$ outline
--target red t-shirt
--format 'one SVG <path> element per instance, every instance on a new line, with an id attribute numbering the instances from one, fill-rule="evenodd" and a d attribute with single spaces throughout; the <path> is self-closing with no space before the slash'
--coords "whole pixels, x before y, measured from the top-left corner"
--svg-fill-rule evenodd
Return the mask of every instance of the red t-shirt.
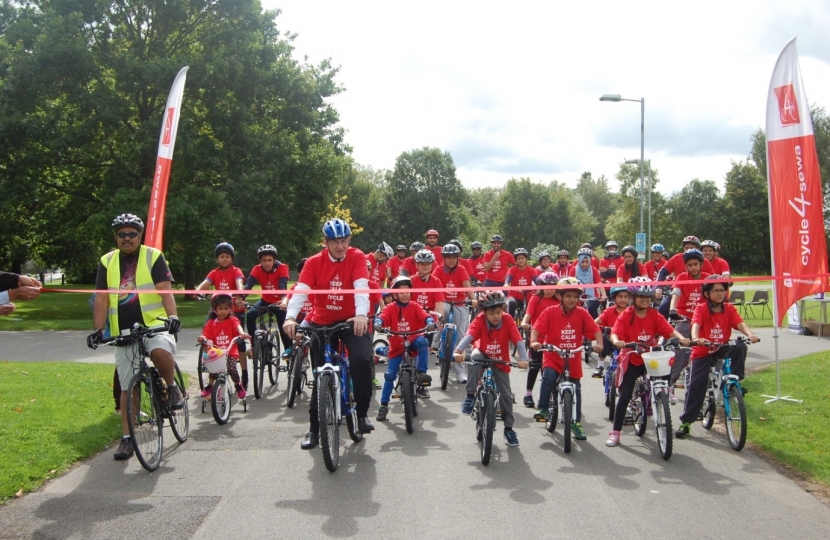
<path id="1" fill-rule="evenodd" d="M 385 282 L 386 278 L 386 274 L 387 262 L 379 263 L 372 253 L 366 255 L 365 259 L 371 264 L 371 268 L 369 271 L 369 279 L 379 284 Z"/>
<path id="2" fill-rule="evenodd" d="M 256 279 L 262 288 L 262 301 L 269 303 L 278 303 L 282 298 L 283 294 L 267 294 L 266 291 L 279 290 L 280 279 L 284 278 L 287 282 L 289 275 L 288 266 L 278 261 L 271 272 L 265 272 L 261 264 L 252 268 L 250 275 Z"/>
<path id="3" fill-rule="evenodd" d="M 725 259 L 718 257 L 709 262 L 712 266 L 715 274 L 723 275 L 726 273 L 731 273 L 729 265 Z"/>
<path id="4" fill-rule="evenodd" d="M 549 308 L 543 311 L 533 325 L 533 329 L 539 332 L 538 340 L 542 343 L 550 343 L 561 349 L 569 349 L 574 351 L 569 366 L 571 378 L 579 379 L 583 377 L 582 364 L 582 350 L 583 338 L 594 341 L 599 328 L 585 308 L 577 307 L 567 315 L 561 306 Z M 560 375 L 564 369 L 564 362 L 557 352 L 544 352 L 543 359 L 543 367 L 554 368 Z"/>
<path id="5" fill-rule="evenodd" d="M 217 346 L 223 349 L 227 349 L 230 346 L 228 353 L 228 357 L 238 358 L 238 348 L 234 338 L 242 334 L 239 332 L 240 326 L 239 319 L 233 316 L 229 316 L 224 319 L 211 319 L 205 325 L 202 331 L 202 335 L 213 342 Z"/>
<path id="6" fill-rule="evenodd" d="M 406 258 L 401 265 L 401 269 L 407 273 L 405 274 L 411 277 L 417 275 L 417 266 L 414 261 L 414 257 L 412 256 Z"/>
<path id="7" fill-rule="evenodd" d="M 211 283 L 216 290 L 237 290 L 236 280 L 240 279 L 244 281 L 244 275 L 242 270 L 230 264 L 227 268 L 218 267 L 209 272 L 205 279 Z M 244 308 L 237 308 L 234 303 L 233 312 L 245 312 Z"/>
<path id="8" fill-rule="evenodd" d="M 683 257 L 683 253 L 677 253 L 669 259 L 665 266 L 670 275 L 674 275 L 676 276 L 682 273 L 686 272 L 686 266 Z M 715 273 L 712 265 L 709 261 L 704 259 L 701 270 L 709 274 Z"/>
<path id="9" fill-rule="evenodd" d="M 610 271 L 619 271 L 619 268 L 624 265 L 624 259 L 621 255 L 611 258 L 606 255 L 603 259 L 599 261 L 599 268 L 606 268 Z"/>
<path id="10" fill-rule="evenodd" d="M 500 252 L 499 258 L 495 261 L 489 271 L 486 272 L 485 279 L 493 281 L 503 283 L 505 279 L 509 266 L 515 265 L 515 259 L 511 253 L 502 249 Z M 495 252 L 491 249 L 484 254 L 483 259 L 483 263 L 489 263 L 493 258 Z"/>
<path id="11" fill-rule="evenodd" d="M 677 303 L 677 312 L 687 318 L 691 319 L 697 306 L 705 300 L 702 296 L 700 283 L 692 283 L 684 285 L 677 284 L 672 286 L 672 289 L 680 289 L 680 297 Z M 683 272 L 676 277 L 676 281 L 682 281 L 692 279 L 688 272 Z M 699 277 L 694 281 L 701 281 L 711 274 L 702 271 Z"/>
<path id="12" fill-rule="evenodd" d="M 635 309 L 632 305 L 620 314 L 611 331 L 621 340 L 627 342 L 635 342 L 642 341 L 651 346 L 657 345 L 657 338 L 661 336 L 667 339 L 672 335 L 673 329 L 663 316 L 654 308 L 648 308 L 645 317 L 641 318 L 636 315 Z M 629 357 L 629 362 L 633 365 L 639 366 L 643 365 L 642 357 L 637 352 L 632 352 Z"/>
<path id="13" fill-rule="evenodd" d="M 369 297 L 370 303 L 369 312 L 369 316 L 372 316 L 378 312 L 378 307 L 382 304 L 383 300 L 383 296 L 381 292 L 375 293 L 370 293 Z M 381 291 L 380 284 L 373 280 L 371 278 L 368 283 L 370 289 Z"/>
<path id="14" fill-rule="evenodd" d="M 402 267 L 403 263 L 407 258 L 401 259 L 396 256 L 388 260 L 387 266 L 391 277 L 393 279 L 398 276 L 400 272 L 400 268 Z"/>
<path id="15" fill-rule="evenodd" d="M 443 247 L 437 245 L 432 247 L 426 245 L 425 249 L 429 250 L 434 254 L 435 258 L 435 265 L 439 265 L 443 264 L 443 257 L 441 253 Z"/>
<path id="16" fill-rule="evenodd" d="M 482 282 L 485 280 L 486 274 L 483 267 L 484 263 L 484 257 L 483 255 L 476 258 L 471 257 L 468 261 L 473 269 L 472 273 L 470 275 L 480 282 Z"/>
<path id="17" fill-rule="evenodd" d="M 413 331 L 422 328 L 426 326 L 426 318 L 430 316 L 420 305 L 415 302 L 411 301 L 405 304 L 395 301 L 385 306 L 379 316 L 382 321 L 385 328 L 389 328 L 394 331 L 403 332 Z M 389 335 L 389 342 L 390 349 L 388 357 L 392 358 L 403 354 L 403 337 L 399 336 Z M 414 334 L 408 337 L 411 344 L 415 339 L 422 334 Z"/>
<path id="18" fill-rule="evenodd" d="M 610 306 L 602 312 L 598 318 L 599 320 L 598 325 L 604 327 L 613 328 L 613 327 L 619 316 L 619 315 L 626 310 L 618 311 L 616 306 Z"/>
<path id="19" fill-rule="evenodd" d="M 308 295 L 297 317 L 297 321 L 300 322 L 312 312 L 313 306 L 311 299 L 312 295 Z M 291 286 L 290 290 L 296 289 L 296 283 Z M 285 295 L 290 298 L 291 294 L 289 293 Z"/>
<path id="20" fill-rule="evenodd" d="M 454 269 L 449 270 L 446 265 L 442 264 L 432 272 L 432 277 L 438 280 L 445 288 L 450 289 L 459 287 L 463 287 L 463 283 L 470 280 L 467 270 L 459 264 Z M 449 290 L 444 292 L 445 301 L 450 303 L 463 304 L 466 299 L 466 292 L 450 291 Z"/>
<path id="21" fill-rule="evenodd" d="M 627 282 L 632 277 L 634 277 L 629 271 L 626 265 L 624 264 L 617 267 L 617 282 Z M 647 271 L 644 265 L 638 261 L 635 261 L 635 264 L 639 270 L 638 276 L 647 277 Z"/>
<path id="22" fill-rule="evenodd" d="M 665 259 L 661 258 L 660 260 L 656 262 L 652 259 L 648 261 L 644 264 L 647 276 L 652 280 L 656 280 L 659 273 L 662 268 L 666 266 L 667 262 Z"/>
<path id="23" fill-rule="evenodd" d="M 593 284 L 597 285 L 601 285 L 602 278 L 599 272 L 600 271 L 593 267 Z M 578 265 L 573 265 L 569 271 L 568 275 L 571 277 L 576 277 L 576 269 Z M 594 295 L 596 298 L 600 296 L 598 287 L 594 287 Z"/>
<path id="24" fill-rule="evenodd" d="M 539 275 L 536 269 L 526 264 L 521 270 L 518 266 L 514 266 L 508 269 L 507 275 L 510 279 L 510 286 L 531 286 L 534 282 L 534 278 Z M 527 289 L 523 291 L 517 290 L 509 290 L 509 296 L 517 299 L 518 300 L 524 300 L 526 294 L 532 291 L 532 289 Z"/>
<path id="25" fill-rule="evenodd" d="M 467 259 L 459 257 L 459 265 L 463 266 L 465 270 L 467 270 L 468 274 L 470 277 L 474 276 L 474 268 L 472 263 L 470 259 Z"/>
<path id="26" fill-rule="evenodd" d="M 364 253 L 357 248 L 349 247 L 343 260 L 339 262 L 332 261 L 327 248 L 308 259 L 299 278 L 299 283 L 303 283 L 313 290 L 324 290 L 353 289 L 355 280 L 369 278 Z M 309 320 L 320 325 L 327 326 L 354 317 L 356 312 L 353 293 L 345 294 L 336 294 L 331 293 L 309 295 L 314 306 Z"/>
<path id="27" fill-rule="evenodd" d="M 481 312 L 473 319 L 466 333 L 474 337 L 474 346 L 489 357 L 506 361 L 511 361 L 509 343 L 517 344 L 522 341 L 516 322 L 505 312 L 503 313 L 500 326 L 494 329 L 488 324 L 485 312 Z M 497 364 L 493 368 L 510 373 L 510 366 Z"/>
<path id="28" fill-rule="evenodd" d="M 529 315 L 531 324 L 535 321 L 542 312 L 549 307 L 559 306 L 560 302 L 553 297 L 548 298 L 537 294 L 531 296 L 526 309 L 526 314 Z"/>
<path id="29" fill-rule="evenodd" d="M 692 324 L 700 324 L 698 337 L 714 343 L 726 343 L 731 337 L 731 329 L 737 329 L 743 321 L 737 310 L 732 304 L 722 303 L 723 309 L 720 313 L 711 312 L 707 301 L 704 301 L 697 306 L 692 317 Z M 711 349 L 705 346 L 693 346 L 691 356 L 693 360 L 711 354 Z"/>
<path id="30" fill-rule="evenodd" d="M 552 265 L 549 270 L 554 272 L 560 276 L 565 276 L 569 275 L 569 272 L 573 264 L 569 263 L 562 265 L 557 262 Z"/>
<path id="31" fill-rule="evenodd" d="M 423 288 L 440 289 L 434 292 L 430 292 L 412 293 L 412 299 L 416 301 L 421 307 L 428 311 L 434 311 L 436 303 L 445 301 L 445 295 L 443 291 L 443 284 L 436 278 L 430 275 L 428 281 L 425 281 L 417 274 L 411 277 L 413 289 Z"/>

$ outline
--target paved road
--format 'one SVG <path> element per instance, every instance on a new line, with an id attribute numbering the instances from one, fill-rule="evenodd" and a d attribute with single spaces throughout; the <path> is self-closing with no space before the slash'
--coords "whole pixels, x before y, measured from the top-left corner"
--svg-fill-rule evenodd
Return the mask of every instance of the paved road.
<path id="1" fill-rule="evenodd" d="M 91 458 L 41 490 L 0 508 L 0 538 L 146 538 L 164 534 L 178 538 L 362 537 L 367 538 L 469 538 L 475 532 L 524 538 L 641 538 L 658 534 L 678 539 L 707 537 L 826 538 L 830 525 L 830 509 L 747 450 L 737 453 L 730 449 L 724 435 L 704 432 L 698 423 L 693 428 L 693 439 L 675 442 L 675 453 L 667 463 L 659 458 L 652 429 L 640 440 L 626 427 L 621 447 L 607 448 L 603 443 L 610 428 L 602 404 L 600 381 L 584 379 L 586 441 L 577 443 L 571 454 L 563 454 L 561 430 L 550 436 L 520 404 L 516 409 L 520 448 L 507 448 L 498 436 L 490 466 L 481 466 L 471 420 L 458 414 L 463 391 L 453 383 L 446 393 L 434 388 L 431 400 L 423 405 L 415 434 L 405 434 L 400 405 L 393 405 L 389 420 L 359 444 L 343 443 L 340 470 L 327 473 L 319 449 L 306 453 L 298 448 L 307 426 L 307 396 L 293 409 L 286 409 L 282 381 L 262 400 L 252 401 L 246 414 L 236 406 L 227 425 L 219 426 L 198 408 L 199 399 L 191 397 L 191 438 L 180 446 L 166 433 L 166 453 L 160 470 L 148 475 L 135 460 L 114 462 L 111 449 Z M 0 357 L 11 360 L 55 359 L 111 362 L 111 352 L 91 353 L 83 347 L 83 332 L 3 333 Z M 830 340 L 784 334 L 780 338 L 781 359 L 830 348 Z M 772 359 L 771 331 L 761 330 L 763 342 L 750 348 L 750 362 L 756 364 Z M 185 346 L 179 362 L 189 370 L 195 365 L 195 350 Z M 523 388 L 524 373 L 513 372 L 513 388 Z M 190 342 L 196 333 L 186 331 L 181 342 Z M 676 423 L 682 401 L 673 410 Z"/>

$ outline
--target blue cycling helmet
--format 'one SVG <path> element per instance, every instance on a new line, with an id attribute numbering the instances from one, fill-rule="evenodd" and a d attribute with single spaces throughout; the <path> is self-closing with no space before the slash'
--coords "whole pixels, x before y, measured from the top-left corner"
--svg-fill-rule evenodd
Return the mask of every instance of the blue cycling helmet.
<path id="1" fill-rule="evenodd" d="M 693 248 L 687 250 L 683 253 L 683 257 L 684 263 L 690 261 L 688 260 L 696 259 L 703 263 L 704 259 L 703 253 L 697 249 Z"/>
<path id="2" fill-rule="evenodd" d="M 656 252 L 661 253 L 665 251 L 665 249 L 663 245 L 658 243 L 651 245 L 651 252 Z"/>
<path id="3" fill-rule="evenodd" d="M 629 292 L 627 287 L 623 286 L 619 286 L 617 287 L 612 287 L 609 292 L 608 294 L 609 298 L 613 301 L 618 293 L 623 292 L 629 293 L 627 292 Z"/>
<path id="4" fill-rule="evenodd" d="M 351 236 L 351 230 L 349 224 L 345 221 L 339 218 L 334 218 L 324 223 L 322 230 L 326 239 L 333 239 L 346 238 Z"/>

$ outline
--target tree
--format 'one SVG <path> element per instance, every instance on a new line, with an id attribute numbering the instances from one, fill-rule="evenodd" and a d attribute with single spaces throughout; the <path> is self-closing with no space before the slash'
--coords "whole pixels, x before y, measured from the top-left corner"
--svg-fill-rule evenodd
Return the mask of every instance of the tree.
<path id="1" fill-rule="evenodd" d="M 597 222 L 590 236 L 583 240 L 596 245 L 600 244 L 604 238 L 605 225 L 617 206 L 618 196 L 610 190 L 607 179 L 603 176 L 594 180 L 590 172 L 583 172 L 577 184 L 575 191 L 581 198 Z"/>
<path id="2" fill-rule="evenodd" d="M 552 241 L 550 224 L 561 218 L 567 209 L 562 206 L 556 214 L 551 199 L 550 192 L 544 184 L 536 183 L 527 178 L 517 179 L 512 178 L 507 182 L 499 203 L 498 228 L 505 241 L 505 248 L 514 249 L 520 247 L 528 248 L 544 241 Z"/>
<path id="3" fill-rule="evenodd" d="M 345 179 L 340 189 L 348 198 L 348 205 L 351 215 L 355 221 L 363 226 L 363 231 L 361 235 L 352 239 L 352 245 L 361 249 L 366 252 L 374 251 L 380 242 L 387 242 L 394 248 L 399 240 L 390 234 L 395 224 L 389 211 L 387 202 L 385 177 L 389 171 L 376 171 L 369 167 L 355 165 L 351 173 Z"/>
<path id="4" fill-rule="evenodd" d="M 753 163 L 733 163 L 732 168 L 726 175 L 723 213 L 725 222 L 718 239 L 722 246 L 722 254 L 729 262 L 733 273 L 742 272 L 754 272 L 765 274 L 771 272 L 771 254 L 770 249 L 768 191 L 765 175 Z"/>
<path id="5" fill-rule="evenodd" d="M 467 193 L 457 176 L 455 166 L 449 153 L 436 148 L 425 147 L 400 154 L 396 160 L 394 169 L 388 176 L 386 183 L 389 204 L 388 209 L 396 226 L 392 230 L 397 238 L 410 242 L 416 239 L 421 240 L 428 229 L 438 229 L 442 239 L 448 239 L 459 235 L 458 223 L 452 220 L 452 209 L 467 204 Z"/>
<path id="6" fill-rule="evenodd" d="M 128 211 L 142 215 L 146 212 L 163 109 L 172 80 L 181 65 L 190 65 L 169 189 L 165 247 L 175 275 L 188 286 L 212 264 L 212 245 L 221 240 L 231 241 L 237 249 L 239 266 L 254 262 L 256 246 L 266 242 L 277 245 L 282 257 L 293 258 L 309 252 L 320 238 L 319 222 L 335 195 L 337 183 L 351 168 L 336 111 L 325 99 L 341 91 L 334 79 L 337 72 L 328 61 L 314 67 L 292 59 L 291 35 L 282 35 L 273 20 L 279 12 L 263 12 L 258 0 L 163 0 L 83 2 L 61 0 L 14 5 L 4 1 L 0 14 L 0 159 L 4 166 L 0 188 L 14 192 L 2 202 L 12 246 L 0 254 L 0 264 L 39 254 L 49 265 L 89 267 L 113 243 L 107 225 L 115 214 Z M 25 231 L 18 225 L 27 219 Z"/>
<path id="7" fill-rule="evenodd" d="M 674 237 L 670 239 L 671 245 L 680 245 L 684 236 L 693 235 L 702 239 L 712 239 L 718 241 L 719 235 L 723 232 L 726 219 L 721 198 L 716 184 L 712 181 L 702 181 L 694 179 L 685 186 L 682 190 L 671 197 L 667 204 L 667 216 L 674 225 Z"/>

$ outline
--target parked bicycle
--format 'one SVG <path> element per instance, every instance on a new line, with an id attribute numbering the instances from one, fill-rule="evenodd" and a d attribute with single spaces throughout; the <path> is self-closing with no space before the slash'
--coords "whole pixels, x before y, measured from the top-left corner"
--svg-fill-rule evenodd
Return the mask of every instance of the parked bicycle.
<path id="1" fill-rule="evenodd" d="M 363 436 L 358 429 L 357 412 L 353 392 L 352 382 L 349 372 L 349 361 L 343 352 L 335 351 L 331 345 L 331 338 L 339 332 L 352 328 L 352 322 L 343 322 L 330 327 L 301 327 L 296 331 L 315 335 L 324 345 L 324 364 L 316 370 L 316 376 L 318 407 L 318 414 L 320 430 L 319 437 L 325 465 L 330 472 L 334 472 L 339 467 L 339 432 L 342 421 L 345 416 L 349 436 L 355 442 L 361 441 Z"/>
<path id="2" fill-rule="evenodd" d="M 404 411 L 405 427 L 408 434 L 414 433 L 414 419 L 418 414 L 418 398 L 417 389 L 418 385 L 417 370 L 417 351 L 410 350 L 410 337 L 427 331 L 430 327 L 429 325 L 416 331 L 399 332 L 386 328 L 382 331 L 389 336 L 398 336 L 403 338 L 403 359 L 400 366 L 395 387 L 396 395 L 400 396 Z"/>
<path id="3" fill-rule="evenodd" d="M 737 375 L 731 373 L 731 361 L 730 357 L 724 357 L 720 367 L 717 361 L 710 369 L 709 381 L 706 394 L 700 414 L 703 427 L 708 430 L 713 426 L 717 405 L 723 405 L 725 424 L 730 446 L 737 451 L 742 450 L 745 445 L 747 434 L 747 423 L 743 389 Z M 713 353 L 730 346 L 742 343 L 747 345 L 751 343 L 750 338 L 738 337 L 721 344 L 706 342 L 705 345 L 710 347 Z"/>
<path id="4" fill-rule="evenodd" d="M 101 343 L 117 346 L 131 347 L 133 365 L 135 373 L 126 390 L 130 397 L 127 401 L 127 418 L 132 419 L 129 423 L 129 435 L 135 453 L 143 467 L 150 472 L 157 469 L 161 461 L 163 450 L 163 428 L 166 419 L 176 439 L 182 444 L 187 440 L 189 432 L 189 409 L 184 379 L 177 363 L 175 367 L 175 380 L 184 397 L 184 407 L 178 410 L 170 409 L 167 393 L 167 386 L 157 368 L 147 364 L 146 359 L 149 355 L 144 346 L 144 338 L 150 338 L 168 330 L 169 320 L 158 318 L 165 323 L 164 327 L 148 328 L 136 323 L 128 335 L 115 336 L 102 340 Z"/>
<path id="5" fill-rule="evenodd" d="M 473 356 L 470 361 L 465 363 L 469 365 L 479 365 L 483 367 L 474 398 L 474 403 L 471 416 L 475 423 L 476 429 L 476 437 L 479 444 L 481 464 L 489 465 L 496 422 L 496 410 L 499 399 L 499 392 L 493 374 L 493 366 L 499 364 L 517 367 L 517 362 L 506 362 L 502 360 L 485 357 Z"/>

